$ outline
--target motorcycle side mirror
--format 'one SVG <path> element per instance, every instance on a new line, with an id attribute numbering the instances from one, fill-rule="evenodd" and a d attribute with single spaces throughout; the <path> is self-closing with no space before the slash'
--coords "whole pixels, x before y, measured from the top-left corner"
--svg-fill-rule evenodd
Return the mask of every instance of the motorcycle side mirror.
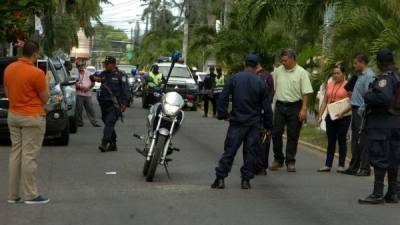
<path id="1" fill-rule="evenodd" d="M 71 80 L 67 80 L 61 83 L 61 86 L 71 86 L 76 84 L 77 82 L 77 80 L 75 79 L 69 79 Z"/>

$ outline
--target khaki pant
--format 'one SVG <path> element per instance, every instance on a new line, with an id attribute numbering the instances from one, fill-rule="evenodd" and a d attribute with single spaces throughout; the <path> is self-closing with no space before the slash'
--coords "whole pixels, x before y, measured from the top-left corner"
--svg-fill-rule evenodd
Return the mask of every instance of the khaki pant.
<path id="1" fill-rule="evenodd" d="M 41 116 L 34 117 L 30 116 L 21 116 L 8 112 L 8 123 L 12 145 L 9 162 L 9 199 L 15 199 L 21 197 L 26 200 L 35 199 L 38 195 L 36 180 L 37 174 L 37 161 L 41 148 L 45 131 L 45 117 Z"/>

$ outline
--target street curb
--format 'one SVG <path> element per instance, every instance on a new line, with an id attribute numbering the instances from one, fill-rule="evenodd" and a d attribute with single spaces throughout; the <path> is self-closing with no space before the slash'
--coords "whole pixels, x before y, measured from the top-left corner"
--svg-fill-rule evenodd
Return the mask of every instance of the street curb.
<path id="1" fill-rule="evenodd" d="M 312 149 L 313 150 L 319 151 L 319 152 L 323 153 L 327 153 L 327 150 L 326 149 L 319 146 L 317 146 L 308 142 L 306 142 L 301 140 L 297 141 L 302 145 L 306 147 L 308 147 Z M 350 158 L 346 156 L 346 161 L 349 162 L 352 160 Z M 339 154 L 335 152 L 335 158 L 339 158 Z M 286 138 L 285 134 L 284 137 Z"/>
<path id="2" fill-rule="evenodd" d="M 319 152 L 323 153 L 327 153 L 327 152 L 326 148 L 323 148 L 321 147 L 299 139 L 299 144 L 306 147 L 311 148 L 310 150 L 318 151 Z M 202 112 L 203 108 L 204 107 L 200 106 L 197 111 L 200 112 Z M 346 162 L 350 162 L 351 160 L 350 158 L 346 156 Z M 339 158 L 339 154 L 335 152 L 335 158 Z M 285 135 L 282 136 L 286 139 L 287 139 L 287 136 Z"/>

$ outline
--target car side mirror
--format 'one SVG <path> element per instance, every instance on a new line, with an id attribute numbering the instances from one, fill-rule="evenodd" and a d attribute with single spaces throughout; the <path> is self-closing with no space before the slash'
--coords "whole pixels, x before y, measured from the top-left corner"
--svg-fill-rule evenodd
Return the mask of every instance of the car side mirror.
<path id="1" fill-rule="evenodd" d="M 61 86 L 71 86 L 76 84 L 77 82 L 77 80 L 75 79 L 69 79 L 71 80 L 67 80 L 61 83 Z"/>

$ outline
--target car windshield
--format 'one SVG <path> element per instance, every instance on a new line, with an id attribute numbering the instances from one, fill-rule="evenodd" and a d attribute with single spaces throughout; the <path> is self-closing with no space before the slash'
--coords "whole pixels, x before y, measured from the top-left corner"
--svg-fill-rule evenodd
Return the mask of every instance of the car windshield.
<path id="1" fill-rule="evenodd" d="M 184 67 L 174 67 L 173 71 L 172 69 L 171 77 L 178 78 L 192 78 L 192 77 L 188 68 Z M 169 71 L 170 67 L 166 66 L 161 66 L 160 65 L 159 70 L 164 76 L 167 76 Z"/>
<path id="2" fill-rule="evenodd" d="M 66 80 L 67 76 L 66 71 L 65 71 L 63 66 L 58 60 L 54 59 L 52 59 L 52 60 L 54 67 L 55 71 L 53 72 L 55 72 L 54 76 L 56 80 L 60 82 L 64 82 Z"/>
<path id="3" fill-rule="evenodd" d="M 124 72 L 129 75 L 130 73 L 131 75 L 131 69 L 134 67 L 130 65 L 118 65 L 118 69 Z"/>
<path id="4" fill-rule="evenodd" d="M 205 74 L 201 74 L 199 75 L 198 76 L 201 81 L 203 81 L 207 75 Z"/>

